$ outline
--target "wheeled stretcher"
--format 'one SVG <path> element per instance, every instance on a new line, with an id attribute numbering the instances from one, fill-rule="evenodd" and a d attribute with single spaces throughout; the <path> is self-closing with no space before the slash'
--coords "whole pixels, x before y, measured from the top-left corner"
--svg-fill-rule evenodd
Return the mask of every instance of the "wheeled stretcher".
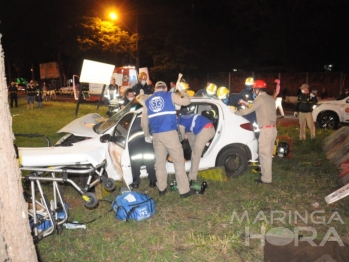
<path id="1" fill-rule="evenodd" d="M 30 183 L 31 195 L 27 195 L 26 199 L 30 202 L 29 215 L 32 220 L 32 229 L 34 237 L 38 239 L 49 235 L 62 228 L 61 225 L 68 219 L 68 209 L 61 192 L 59 189 L 59 183 L 67 183 L 73 186 L 81 195 L 84 205 L 89 208 L 95 207 L 98 203 L 98 199 L 95 193 L 88 191 L 102 181 L 105 190 L 111 191 L 115 189 L 115 181 L 107 176 L 105 170 L 106 162 L 103 148 L 99 147 L 47 147 L 43 148 L 18 148 L 19 161 L 21 170 L 31 172 L 23 178 Z M 53 200 L 48 201 L 41 184 L 44 181 L 52 184 L 53 188 Z M 87 181 L 85 186 L 81 187 L 70 178 L 71 175 L 87 176 Z M 40 199 L 35 196 L 37 192 Z M 42 225 L 43 220 L 47 225 Z"/>

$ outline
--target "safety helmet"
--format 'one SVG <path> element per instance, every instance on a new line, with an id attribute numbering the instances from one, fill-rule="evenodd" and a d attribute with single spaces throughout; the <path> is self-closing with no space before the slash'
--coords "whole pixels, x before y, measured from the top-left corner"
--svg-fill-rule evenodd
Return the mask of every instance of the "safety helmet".
<path id="1" fill-rule="evenodd" d="M 190 89 L 189 88 L 189 84 L 184 81 L 181 81 L 180 83 L 182 86 L 184 90 Z"/>
<path id="2" fill-rule="evenodd" d="M 215 95 L 217 90 L 217 86 L 213 83 L 211 83 L 206 87 L 206 91 L 209 96 L 211 96 Z"/>
<path id="3" fill-rule="evenodd" d="M 141 81 L 142 80 L 146 81 L 147 79 L 147 74 L 144 72 L 140 72 L 138 76 L 138 80 Z"/>
<path id="4" fill-rule="evenodd" d="M 245 84 L 245 85 L 252 86 L 254 83 L 254 79 L 252 77 L 248 77 L 247 79 L 246 77 Z"/>
<path id="5" fill-rule="evenodd" d="M 195 106 L 193 105 L 190 105 L 186 106 L 182 106 L 178 113 L 180 115 L 190 115 L 195 113 Z"/>
<path id="6" fill-rule="evenodd" d="M 196 93 L 192 90 L 186 90 L 185 92 L 191 97 L 193 97 L 195 94 Z"/>
<path id="7" fill-rule="evenodd" d="M 279 142 L 281 143 L 278 143 L 277 149 L 277 153 L 278 157 L 286 157 L 290 152 L 290 148 L 288 143 L 284 142 Z"/>
<path id="8" fill-rule="evenodd" d="M 264 80 L 256 80 L 253 85 L 253 88 L 256 89 L 266 89 L 266 84 Z"/>
<path id="9" fill-rule="evenodd" d="M 226 87 L 222 86 L 223 87 L 219 87 L 217 91 L 217 95 L 218 99 L 226 99 L 229 93 L 229 91 Z"/>

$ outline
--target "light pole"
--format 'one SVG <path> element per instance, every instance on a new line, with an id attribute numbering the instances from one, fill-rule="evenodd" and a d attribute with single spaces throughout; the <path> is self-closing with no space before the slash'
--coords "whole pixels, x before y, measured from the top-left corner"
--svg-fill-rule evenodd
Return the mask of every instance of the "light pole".
<path id="1" fill-rule="evenodd" d="M 138 10 L 136 10 L 136 23 L 135 34 L 137 35 L 136 42 L 136 69 L 139 70 L 140 63 L 139 46 L 138 28 Z M 133 32 L 123 21 L 123 20 L 119 18 L 115 12 L 110 12 L 109 15 L 110 19 L 114 21 L 116 20 L 120 20 L 125 27 L 133 34 Z"/>

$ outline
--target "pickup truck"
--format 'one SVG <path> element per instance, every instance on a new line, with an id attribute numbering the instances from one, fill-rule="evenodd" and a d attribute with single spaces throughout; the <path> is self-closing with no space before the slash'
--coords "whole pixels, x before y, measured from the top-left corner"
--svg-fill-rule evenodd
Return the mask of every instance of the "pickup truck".
<path id="1" fill-rule="evenodd" d="M 314 120 L 320 128 L 334 129 L 338 128 L 339 123 L 345 124 L 349 123 L 349 96 L 345 98 L 340 100 L 330 100 L 328 99 L 320 100 L 313 110 L 312 115 Z"/>

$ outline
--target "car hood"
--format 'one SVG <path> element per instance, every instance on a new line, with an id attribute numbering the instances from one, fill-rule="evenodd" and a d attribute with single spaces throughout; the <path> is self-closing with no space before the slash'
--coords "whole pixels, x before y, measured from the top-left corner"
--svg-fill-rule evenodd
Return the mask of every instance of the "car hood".
<path id="1" fill-rule="evenodd" d="M 74 120 L 65 126 L 56 133 L 71 133 L 77 136 L 97 137 L 99 135 L 93 130 L 93 126 L 98 123 L 106 120 L 107 119 L 103 117 L 98 114 L 94 113 L 91 113 L 84 116 Z"/>

